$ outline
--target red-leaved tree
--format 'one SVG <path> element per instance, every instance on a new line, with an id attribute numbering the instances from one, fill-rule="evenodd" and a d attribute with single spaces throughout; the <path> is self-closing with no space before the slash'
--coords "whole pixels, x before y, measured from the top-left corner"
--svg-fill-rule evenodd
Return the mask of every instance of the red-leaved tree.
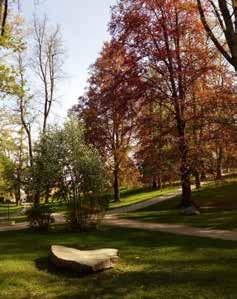
<path id="1" fill-rule="evenodd" d="M 191 169 L 191 163 L 189 153 L 189 139 L 188 128 L 192 104 L 193 99 L 191 95 L 193 85 L 199 78 L 208 73 L 212 68 L 211 64 L 214 58 L 215 52 L 211 52 L 206 36 L 206 33 L 200 21 L 196 1 L 170 0 L 122 0 L 114 8 L 110 27 L 114 40 L 118 41 L 124 44 L 126 51 L 137 57 L 137 61 L 140 73 L 149 86 L 147 93 L 147 101 L 155 99 L 164 107 L 172 113 L 175 123 L 175 130 L 174 134 L 177 140 L 180 154 L 180 172 L 182 187 L 182 206 L 189 206 L 192 204 L 191 195 L 191 185 L 190 181 Z"/>
<path id="2" fill-rule="evenodd" d="M 134 99 L 139 99 L 143 90 L 141 86 L 143 83 L 137 73 L 136 60 L 133 55 L 127 55 L 123 46 L 119 43 L 114 42 L 105 44 L 100 56 L 91 68 L 91 76 L 89 80 L 89 87 L 87 93 L 79 99 L 79 105 L 73 109 L 78 111 L 80 117 L 84 120 L 86 127 L 88 141 L 97 147 L 109 166 L 113 174 L 114 201 L 120 201 L 120 194 L 119 190 L 120 184 L 121 167 L 128 157 L 130 151 L 134 128 L 135 128 L 135 121 L 137 105 L 134 105 Z"/>

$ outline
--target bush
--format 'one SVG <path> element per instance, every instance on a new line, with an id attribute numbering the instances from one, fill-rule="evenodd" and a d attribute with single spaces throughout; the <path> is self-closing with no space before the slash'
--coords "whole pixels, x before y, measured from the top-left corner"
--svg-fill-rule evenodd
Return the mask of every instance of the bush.
<path id="1" fill-rule="evenodd" d="M 91 196 L 86 198 L 84 196 L 83 200 L 80 198 L 70 200 L 67 205 L 67 211 L 65 215 L 66 220 L 69 225 L 71 229 L 76 229 L 82 232 L 97 228 L 105 216 L 106 210 L 108 206 L 108 202 L 106 198 L 98 197 Z"/>
<path id="2" fill-rule="evenodd" d="M 52 211 L 49 206 L 37 204 L 39 205 L 35 205 L 26 212 L 27 217 L 27 221 L 29 222 L 30 227 L 36 230 L 48 230 L 50 224 L 54 222 L 54 219 L 51 214 L 52 214 Z"/>

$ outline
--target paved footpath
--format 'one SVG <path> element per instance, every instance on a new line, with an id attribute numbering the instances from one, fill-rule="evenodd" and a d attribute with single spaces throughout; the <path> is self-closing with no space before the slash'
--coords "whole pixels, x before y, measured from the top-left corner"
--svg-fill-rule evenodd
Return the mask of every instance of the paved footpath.
<path id="1" fill-rule="evenodd" d="M 126 206 L 119 208 L 114 208 L 112 209 L 107 213 L 108 215 L 113 214 L 124 213 L 136 211 L 159 203 L 173 198 L 174 197 L 181 194 L 180 190 L 176 192 L 169 195 L 160 196 L 158 197 L 147 200 L 134 204 Z"/>
<path id="2" fill-rule="evenodd" d="M 154 231 L 158 231 L 177 234 L 182 235 L 202 237 L 206 237 L 214 239 L 230 240 L 237 241 L 237 229 L 233 230 L 217 230 L 198 228 L 177 224 L 171 224 L 157 223 L 137 221 L 138 220 L 123 219 L 119 218 L 116 214 L 130 212 L 138 210 L 158 203 L 164 201 L 171 199 L 179 193 L 179 192 L 167 196 L 163 196 L 155 198 L 126 207 L 118 208 L 112 210 L 108 212 L 103 222 L 105 224 L 121 227 L 139 229 Z M 27 223 L 23 223 L 18 223 L 14 225 L 0 225 L 0 231 L 9 231 L 27 229 Z M 65 221 L 63 215 L 64 214 L 56 213 L 53 216 L 55 217 L 56 223 L 62 223 Z"/>
<path id="3" fill-rule="evenodd" d="M 17 223 L 13 225 L 7 224 L 0 224 L 0 232 L 8 231 L 12 231 L 21 230 L 28 228 L 28 223 L 24 222 L 20 223 Z"/>
<path id="4" fill-rule="evenodd" d="M 175 224 L 171 224 L 157 223 L 137 221 L 138 220 L 123 219 L 119 218 L 115 215 L 107 215 L 103 223 L 115 226 L 129 228 L 139 229 L 172 233 L 179 235 L 183 235 L 201 237 L 205 237 L 215 239 L 230 240 L 237 241 L 237 230 L 216 230 L 191 227 L 183 225 Z"/>

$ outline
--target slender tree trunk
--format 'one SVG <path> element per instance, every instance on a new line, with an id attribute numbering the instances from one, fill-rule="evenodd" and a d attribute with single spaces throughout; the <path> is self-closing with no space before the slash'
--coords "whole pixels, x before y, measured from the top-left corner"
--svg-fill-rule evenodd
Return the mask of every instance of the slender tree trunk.
<path id="1" fill-rule="evenodd" d="M 31 132 L 30 130 L 28 131 L 27 129 L 26 134 L 27 132 L 28 144 L 28 148 L 29 154 L 30 166 L 33 167 L 33 150 L 32 143 Z"/>
<path id="2" fill-rule="evenodd" d="M 5 31 L 5 27 L 7 19 L 8 13 L 8 0 L 4 0 L 4 5 L 3 3 L 3 0 L 1 2 L 0 0 L 1 9 L 0 7 L 1 25 L 1 36 L 4 36 Z"/>
<path id="3" fill-rule="evenodd" d="M 198 132 L 199 126 L 198 121 L 199 119 L 197 113 L 197 101 L 195 92 L 193 89 L 192 99 L 193 97 L 193 109 L 194 121 L 192 131 L 193 129 L 193 138 L 195 146 L 197 153 L 196 159 L 195 166 L 194 174 L 195 180 L 196 189 L 199 190 L 201 186 L 201 181 L 199 169 L 199 165 L 201 164 L 200 157 L 200 138 L 198 138 Z"/>
<path id="4" fill-rule="evenodd" d="M 17 207 L 20 203 L 21 199 L 20 187 L 18 186 L 17 186 L 15 194 L 16 203 Z"/>
<path id="5" fill-rule="evenodd" d="M 179 140 L 179 147 L 181 158 L 181 169 L 180 167 L 181 172 L 181 176 L 182 194 L 182 200 L 181 204 L 183 207 L 187 207 L 192 205 L 191 194 L 190 170 L 190 169 L 188 161 L 188 148 L 185 137 L 185 126 L 184 122 L 180 120 L 178 124 Z"/>
<path id="6" fill-rule="evenodd" d="M 223 155 L 223 148 L 221 145 L 218 150 L 218 155 L 216 163 L 216 180 L 221 180 L 222 178 L 222 171 Z"/>
<path id="7" fill-rule="evenodd" d="M 45 204 L 48 204 L 49 202 L 49 198 L 50 194 L 49 196 L 49 190 L 46 190 L 45 199 Z"/>
<path id="8" fill-rule="evenodd" d="M 33 167 L 33 151 L 32 140 L 31 127 L 30 122 L 26 120 L 27 110 L 26 103 L 26 99 L 23 97 L 25 96 L 20 96 L 19 99 L 19 107 L 20 113 L 21 123 L 24 129 L 27 136 L 28 145 L 29 157 L 30 166 Z M 20 85 L 23 90 L 25 89 L 25 72 L 22 58 L 21 54 L 19 54 L 18 59 L 18 65 L 20 77 Z"/>
<path id="9" fill-rule="evenodd" d="M 201 176 L 199 172 L 197 170 L 194 175 L 195 177 L 195 181 L 196 189 L 198 189 L 198 191 L 201 187 Z"/>
<path id="10" fill-rule="evenodd" d="M 173 184 L 174 179 L 170 174 L 168 181 L 169 179 L 169 186 L 171 187 Z"/>
<path id="11" fill-rule="evenodd" d="M 201 174 L 201 181 L 202 181 L 206 180 L 206 176 L 205 172 L 202 171 Z"/>
<path id="12" fill-rule="evenodd" d="M 34 205 L 38 205 L 40 202 L 40 191 L 39 190 L 35 192 L 37 193 L 34 194 L 33 202 L 34 200 Z"/>
<path id="13" fill-rule="evenodd" d="M 157 183 L 156 178 L 154 175 L 152 178 L 152 189 L 157 189 Z"/>
<path id="14" fill-rule="evenodd" d="M 182 161 L 181 172 L 182 191 L 182 205 L 183 207 L 187 207 L 192 205 L 191 194 L 190 174 L 186 166 L 184 161 Z"/>
<path id="15" fill-rule="evenodd" d="M 21 172 L 19 168 L 17 171 L 17 183 L 15 193 L 16 204 L 17 204 L 18 206 L 21 201 Z"/>
<path id="16" fill-rule="evenodd" d="M 162 176 L 160 173 L 158 176 L 158 189 L 160 190 L 164 189 L 163 188 Z"/>
<path id="17" fill-rule="evenodd" d="M 119 182 L 119 170 L 117 166 L 115 166 L 114 175 L 114 186 L 113 184 L 114 190 L 114 200 L 115 202 L 119 202 L 120 201 L 120 197 Z"/>

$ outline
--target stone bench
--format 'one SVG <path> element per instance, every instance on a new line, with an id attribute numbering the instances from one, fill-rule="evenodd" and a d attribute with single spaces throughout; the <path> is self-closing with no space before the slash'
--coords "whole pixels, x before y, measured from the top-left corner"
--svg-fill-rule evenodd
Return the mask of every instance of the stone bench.
<path id="1" fill-rule="evenodd" d="M 104 249 L 85 251 L 67 247 L 56 245 L 51 245 L 51 260 L 57 267 L 72 270 L 81 273 L 90 273 L 112 268 L 115 266 L 119 259 L 118 253 L 118 249 Z"/>

